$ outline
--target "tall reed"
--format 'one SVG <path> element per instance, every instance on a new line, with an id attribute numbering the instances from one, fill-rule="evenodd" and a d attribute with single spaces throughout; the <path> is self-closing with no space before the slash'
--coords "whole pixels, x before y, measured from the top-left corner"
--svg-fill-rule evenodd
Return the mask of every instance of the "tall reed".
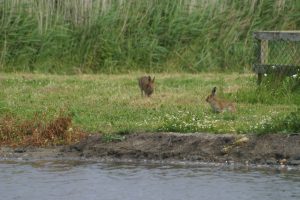
<path id="1" fill-rule="evenodd" d="M 248 69 L 252 61 L 253 48 L 252 31 L 257 30 L 287 30 L 300 28 L 300 2 L 295 0 L 288 1 L 284 0 L 229 0 L 225 1 L 215 0 L 153 0 L 149 1 L 133 0 L 1 0 L 0 5 L 0 71 L 34 71 L 64 73 L 89 72 L 123 72 L 135 70 L 158 71 L 187 71 L 192 72 L 212 70 L 232 70 L 237 71 Z"/>

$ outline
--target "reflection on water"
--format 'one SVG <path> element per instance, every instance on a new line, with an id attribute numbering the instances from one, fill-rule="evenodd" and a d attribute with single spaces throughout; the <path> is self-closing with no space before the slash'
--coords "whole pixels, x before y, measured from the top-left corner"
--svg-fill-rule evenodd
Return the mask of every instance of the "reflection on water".
<path id="1" fill-rule="evenodd" d="M 266 199 L 278 200 L 287 199 L 300 199 L 300 171 L 294 170 L 289 170 L 285 168 L 280 170 L 274 168 L 264 169 L 231 168 L 226 166 L 190 165 L 174 164 L 170 165 L 105 162 L 93 162 L 73 160 L 63 161 L 47 161 L 46 160 L 31 162 L 8 162 L 0 161 L 0 189 L 1 199 L 70 199 L 75 200 L 79 199 L 128 200 L 140 199 L 159 200 L 207 199 L 218 200 L 222 199 L 239 200 L 247 199 L 251 200 Z"/>

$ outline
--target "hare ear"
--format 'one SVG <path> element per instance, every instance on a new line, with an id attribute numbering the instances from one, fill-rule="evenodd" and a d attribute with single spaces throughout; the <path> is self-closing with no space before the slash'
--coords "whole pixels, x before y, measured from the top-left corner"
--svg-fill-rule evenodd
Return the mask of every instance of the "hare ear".
<path id="1" fill-rule="evenodd" d="M 148 81 L 151 82 L 151 76 L 148 76 Z"/>
<path id="2" fill-rule="evenodd" d="M 155 79 L 155 75 L 152 80 L 152 83 L 154 83 Z"/>
<path id="3" fill-rule="evenodd" d="M 214 87 L 212 91 L 212 95 L 214 96 L 216 92 L 216 87 Z"/>

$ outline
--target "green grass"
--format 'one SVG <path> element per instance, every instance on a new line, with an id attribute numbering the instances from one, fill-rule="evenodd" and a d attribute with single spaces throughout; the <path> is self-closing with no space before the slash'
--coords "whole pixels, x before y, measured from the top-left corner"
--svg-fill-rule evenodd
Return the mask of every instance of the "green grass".
<path id="1" fill-rule="evenodd" d="M 25 120 L 32 119 L 37 114 L 45 116 L 45 120 L 57 117 L 62 111 L 72 116 L 74 126 L 89 132 L 100 132 L 108 134 L 115 133 L 150 132 L 163 131 L 188 132 L 236 133 L 296 132 L 299 124 L 300 115 L 298 110 L 300 97 L 299 90 L 293 93 L 284 87 L 278 87 L 274 90 L 266 87 L 257 88 L 256 80 L 253 74 L 225 73 L 201 73 L 197 74 L 177 73 L 156 73 L 156 89 L 152 97 L 148 98 L 141 97 L 136 78 L 144 73 L 136 73 L 116 75 L 67 75 L 23 74 L 0 74 L 0 118 L 9 115 Z M 209 105 L 204 100 L 214 86 L 217 86 L 217 96 L 236 102 L 238 111 L 234 113 L 213 113 Z M 286 118 L 291 122 L 285 123 Z"/>
<path id="2" fill-rule="evenodd" d="M 250 69 L 253 61 L 254 48 L 253 31 L 262 30 L 300 30 L 300 1 L 248 0 L 213 1 L 201 0 L 153 0 L 149 1 L 137 0 L 118 0 L 114 1 L 94 0 L 50 0 L 46 1 L 28 0 L 5 0 L 0 2 L 0 71 L 11 72 L 41 72 L 67 74 L 99 72 L 110 73 L 121 73 L 138 70 L 150 72 L 176 72 L 225 71 L 235 71 L 242 72 Z"/>

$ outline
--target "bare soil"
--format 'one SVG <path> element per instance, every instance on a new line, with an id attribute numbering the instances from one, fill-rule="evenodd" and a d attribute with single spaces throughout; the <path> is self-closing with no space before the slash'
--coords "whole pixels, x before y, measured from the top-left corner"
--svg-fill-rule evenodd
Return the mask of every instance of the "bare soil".
<path id="1" fill-rule="evenodd" d="M 122 141 L 106 142 L 101 134 L 94 134 L 74 145 L 48 148 L 20 147 L 14 149 L 5 147 L 0 148 L 0 159 L 7 159 L 13 158 L 32 159 L 59 158 L 68 158 L 72 157 L 83 158 L 108 158 L 146 160 L 171 160 L 190 161 L 213 162 L 223 163 L 224 162 L 231 162 L 245 164 L 258 164 L 277 165 L 275 164 L 300 166 L 300 134 L 291 134 L 287 135 L 275 134 L 270 134 L 261 136 L 251 135 L 238 135 L 222 134 L 218 135 L 199 133 L 188 134 L 174 133 L 140 133 L 136 134 L 125 135 Z"/>

